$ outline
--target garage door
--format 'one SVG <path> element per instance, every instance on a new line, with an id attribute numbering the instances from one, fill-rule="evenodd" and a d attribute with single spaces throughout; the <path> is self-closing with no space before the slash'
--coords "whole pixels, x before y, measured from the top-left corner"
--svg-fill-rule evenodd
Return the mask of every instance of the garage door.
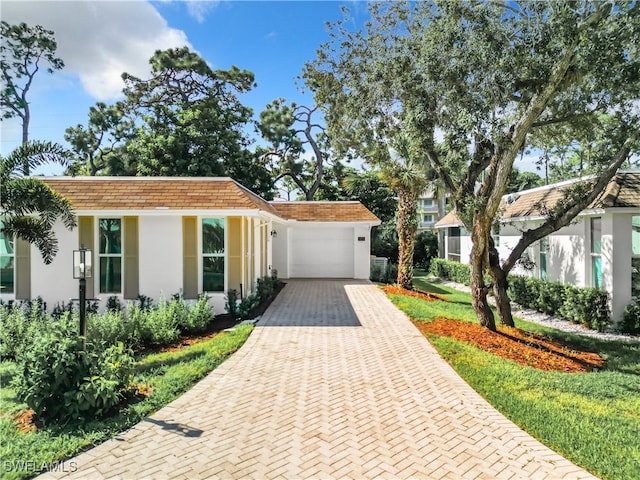
<path id="1" fill-rule="evenodd" d="M 297 228 L 292 230 L 290 240 L 290 249 L 291 255 L 290 274 L 291 278 L 354 278 L 354 247 L 353 228 Z"/>

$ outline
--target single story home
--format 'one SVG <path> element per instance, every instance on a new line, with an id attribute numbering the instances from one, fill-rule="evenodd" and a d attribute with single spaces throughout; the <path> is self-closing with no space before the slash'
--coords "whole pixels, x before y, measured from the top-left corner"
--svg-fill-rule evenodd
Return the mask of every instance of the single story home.
<path id="1" fill-rule="evenodd" d="M 55 225 L 55 234 L 59 242 L 59 251 L 51 265 L 45 265 L 37 249 L 23 241 L 0 238 L 2 275 L 0 298 L 4 301 L 42 297 L 49 306 L 78 297 L 78 281 L 73 278 L 73 251 L 83 247 L 93 251 L 93 277 L 87 281 L 87 297 L 100 299 L 103 307 L 108 297 L 116 295 L 122 301 L 135 300 L 142 294 L 158 300 L 161 294 L 168 298 L 178 292 L 188 299 L 196 299 L 200 293 L 207 293 L 216 312 L 223 312 L 226 292 L 233 288 L 245 295 L 254 291 L 257 278 L 276 273 L 281 278 L 369 278 L 371 228 L 381 221 L 359 202 L 268 202 L 230 178 L 140 177 L 41 177 L 42 181 L 71 201 L 79 226 L 70 232 L 61 223 Z"/>
<path id="2" fill-rule="evenodd" d="M 619 172 L 613 177 L 600 197 L 578 215 L 571 224 L 553 233 L 530 246 L 523 256 L 528 261 L 522 262 L 513 269 L 512 273 L 583 287 L 601 288 L 609 293 L 613 321 L 621 320 L 625 307 L 640 296 L 640 171 Z M 518 241 L 522 231 L 537 227 L 545 218 L 544 211 L 554 206 L 562 196 L 562 190 L 570 185 L 586 179 L 577 179 L 536 188 L 504 196 L 500 217 L 494 229 L 494 237 L 501 259 L 505 259 Z M 471 237 L 454 212 L 450 212 L 437 223 L 436 228 L 445 230 L 445 258 L 468 264 L 471 248 Z"/>

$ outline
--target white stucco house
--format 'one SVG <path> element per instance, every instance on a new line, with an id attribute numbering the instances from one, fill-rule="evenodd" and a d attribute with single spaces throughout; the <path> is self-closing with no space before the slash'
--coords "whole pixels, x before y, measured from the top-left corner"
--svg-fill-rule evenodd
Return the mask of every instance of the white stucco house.
<path id="1" fill-rule="evenodd" d="M 532 261 L 533 269 L 528 270 L 518 266 L 514 267 L 513 274 L 525 275 L 576 286 L 601 288 L 609 293 L 613 322 L 621 320 L 625 308 L 635 298 L 640 297 L 640 171 L 618 173 L 611 181 L 601 196 L 579 215 L 570 225 L 559 230 L 529 247 L 526 252 L 528 259 Z M 552 208 L 562 196 L 562 189 L 580 180 L 574 180 L 536 188 L 504 196 L 500 219 L 495 229 L 494 238 L 502 260 L 506 258 L 519 239 L 522 231 L 535 227 L 543 221 L 545 208 Z M 468 264 L 471 248 L 471 237 L 453 211 L 437 223 L 436 227 L 445 231 L 445 258 Z"/>
<path id="2" fill-rule="evenodd" d="M 42 297 L 49 306 L 78 297 L 78 281 L 73 279 L 73 251 L 83 247 L 93 251 L 93 277 L 87 281 L 87 297 L 100 299 L 103 307 L 107 298 L 114 295 L 124 301 L 137 299 L 142 293 L 157 300 L 162 293 L 168 298 L 179 291 L 188 300 L 206 292 L 217 312 L 224 312 L 224 297 L 227 290 L 234 289 L 245 294 L 252 292 L 257 279 L 276 270 L 279 278 L 369 278 L 371 228 L 381 221 L 359 202 L 268 202 L 230 178 L 138 177 L 43 177 L 42 181 L 71 201 L 79 226 L 70 232 L 61 223 L 54 226 L 60 250 L 51 265 L 45 265 L 37 249 L 23 241 L 0 237 L 0 298 L 4 301 Z"/>

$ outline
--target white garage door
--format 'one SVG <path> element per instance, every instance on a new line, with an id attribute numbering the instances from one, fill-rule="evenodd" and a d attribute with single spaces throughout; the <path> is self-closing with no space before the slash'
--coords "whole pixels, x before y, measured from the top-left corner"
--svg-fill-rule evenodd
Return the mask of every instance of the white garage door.
<path id="1" fill-rule="evenodd" d="M 354 278 L 354 236 L 353 228 L 299 228 L 292 229 L 290 248 L 291 255 L 290 274 L 291 278 Z"/>

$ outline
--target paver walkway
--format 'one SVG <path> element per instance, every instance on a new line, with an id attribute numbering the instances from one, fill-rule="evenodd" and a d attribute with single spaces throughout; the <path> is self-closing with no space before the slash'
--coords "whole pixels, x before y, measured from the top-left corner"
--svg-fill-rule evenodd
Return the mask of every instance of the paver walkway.
<path id="1" fill-rule="evenodd" d="M 547 448 L 502 416 L 468 386 L 436 352 L 401 311 L 397 310 L 379 289 L 366 281 L 291 280 L 265 314 L 243 348 L 185 395 L 120 436 L 70 460 L 65 467 L 70 478 L 177 479 L 217 478 L 224 479 L 393 479 L 581 479 L 596 478 Z M 41 478 L 61 478 L 65 473 L 49 473 Z"/>

